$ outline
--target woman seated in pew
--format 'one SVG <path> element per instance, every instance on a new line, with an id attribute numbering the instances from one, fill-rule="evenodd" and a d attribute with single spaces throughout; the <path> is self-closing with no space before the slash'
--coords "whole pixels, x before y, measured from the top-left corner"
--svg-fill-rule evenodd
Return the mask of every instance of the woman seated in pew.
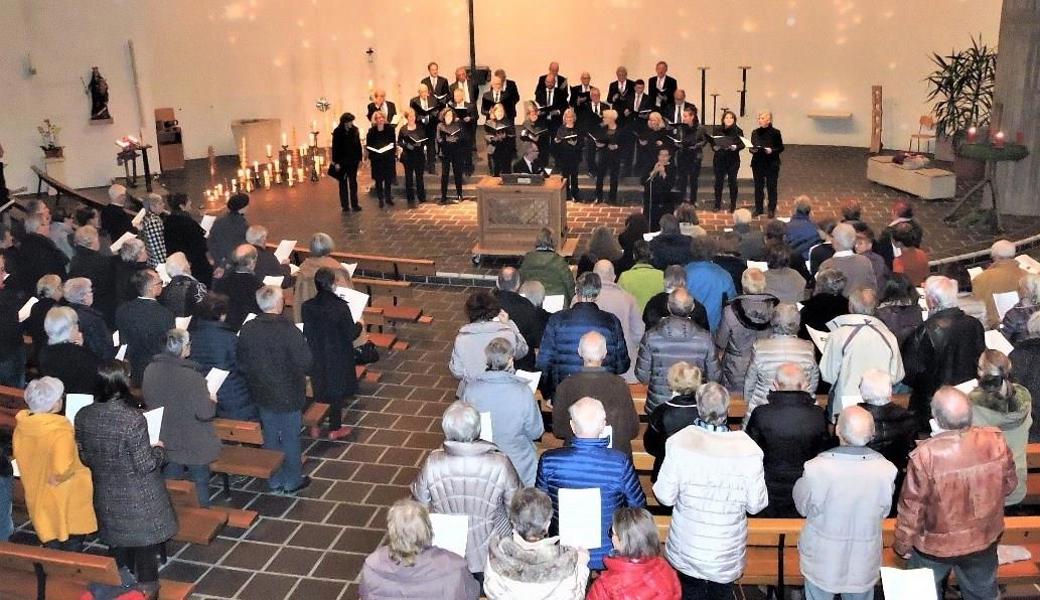
<path id="1" fill-rule="evenodd" d="M 661 543 L 656 525 L 651 514 L 644 508 L 627 507 L 616 509 L 612 520 L 613 554 L 603 559 L 606 568 L 589 589 L 588 600 L 626 600 L 637 597 L 643 600 L 679 600 L 682 594 L 676 572 L 661 555 Z M 725 596 L 703 596 L 721 598 Z"/>
<path id="2" fill-rule="evenodd" d="M 158 553 L 161 545 L 174 536 L 178 528 L 176 516 L 162 477 L 161 467 L 166 460 L 166 452 L 161 441 L 154 446 L 150 444 L 146 420 L 130 392 L 130 376 L 128 364 L 114 359 L 101 365 L 98 372 L 98 383 L 94 396 L 94 403 L 83 408 L 76 417 L 76 440 L 83 463 L 91 469 L 94 492 L 94 504 L 98 519 L 98 537 L 106 545 L 120 567 L 133 568 L 139 590 L 147 600 L 158 599 Z"/>
<path id="3" fill-rule="evenodd" d="M 230 371 L 228 376 L 217 392 L 216 415 L 221 418 L 259 422 L 259 413 L 251 398 L 247 383 L 237 366 L 237 332 L 226 324 L 229 302 L 227 296 L 210 292 L 195 306 L 192 320 L 189 326 L 191 337 L 191 358 L 205 373 L 214 368 Z"/>
<path id="4" fill-rule="evenodd" d="M 216 414 L 216 398 L 210 395 L 207 382 L 198 364 L 188 358 L 191 350 L 191 341 L 188 332 L 182 329 L 171 329 L 166 335 L 164 351 L 156 356 L 145 370 L 142 386 L 143 396 L 148 409 L 165 408 L 160 436 L 167 454 L 167 463 L 163 469 L 165 479 L 187 479 L 194 482 L 200 506 L 209 507 L 209 482 L 211 475 L 209 466 L 220 454 L 221 444 L 214 429 L 212 421 Z"/>
<path id="5" fill-rule="evenodd" d="M 667 372 L 667 381 L 673 395 L 671 399 L 656 407 L 648 417 L 648 424 L 644 437 L 644 447 L 647 453 L 655 457 L 651 478 L 651 482 L 656 482 L 658 474 L 665 458 L 665 448 L 668 438 L 688 426 L 693 425 L 698 417 L 696 393 L 702 382 L 702 374 L 699 368 L 685 361 L 679 361 L 672 365 Z"/>
<path id="6" fill-rule="evenodd" d="M 13 437 L 13 457 L 17 461 L 24 490 L 27 508 L 37 539 L 48 548 L 80 552 L 86 535 L 98 530 L 98 525 L 93 506 L 93 489 L 90 470 L 81 462 L 77 451 L 73 426 L 61 413 L 64 386 L 57 378 L 42 377 L 27 384 L 24 396 L 29 409 L 20 411 L 16 416 L 16 425 Z"/>

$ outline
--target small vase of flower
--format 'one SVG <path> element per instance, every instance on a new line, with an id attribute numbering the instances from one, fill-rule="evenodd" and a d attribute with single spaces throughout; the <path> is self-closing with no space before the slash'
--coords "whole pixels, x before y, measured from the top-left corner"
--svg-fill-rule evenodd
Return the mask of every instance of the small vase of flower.
<path id="1" fill-rule="evenodd" d="M 44 153 L 46 158 L 63 158 L 63 147 L 58 144 L 58 138 L 61 128 L 51 122 L 50 119 L 45 119 L 42 125 L 38 126 L 37 129 L 41 137 L 42 142 L 40 146 Z"/>

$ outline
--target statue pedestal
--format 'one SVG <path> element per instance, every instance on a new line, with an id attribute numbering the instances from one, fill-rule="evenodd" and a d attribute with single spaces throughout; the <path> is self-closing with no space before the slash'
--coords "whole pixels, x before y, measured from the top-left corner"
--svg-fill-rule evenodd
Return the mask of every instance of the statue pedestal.
<path id="1" fill-rule="evenodd" d="M 66 182 L 65 171 L 65 157 L 58 158 L 44 158 L 44 171 L 52 178 L 60 182 Z M 47 192 L 48 196 L 58 196 L 58 191 L 47 185 Z"/>

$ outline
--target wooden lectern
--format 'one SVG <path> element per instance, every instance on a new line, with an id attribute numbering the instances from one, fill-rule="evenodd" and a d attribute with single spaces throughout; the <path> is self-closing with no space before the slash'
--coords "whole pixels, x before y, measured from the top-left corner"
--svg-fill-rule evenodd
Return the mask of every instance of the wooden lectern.
<path id="1" fill-rule="evenodd" d="M 481 256 L 520 256 L 533 249 L 537 234 L 544 227 L 552 228 L 555 236 L 554 242 L 559 253 L 564 256 L 572 256 L 576 248 L 577 239 L 566 239 L 567 224 L 565 191 L 563 179 L 558 176 L 551 176 L 541 185 L 505 185 L 500 177 L 485 177 L 477 186 L 477 218 L 479 226 L 479 239 L 473 250 L 473 263 L 479 263 Z"/>

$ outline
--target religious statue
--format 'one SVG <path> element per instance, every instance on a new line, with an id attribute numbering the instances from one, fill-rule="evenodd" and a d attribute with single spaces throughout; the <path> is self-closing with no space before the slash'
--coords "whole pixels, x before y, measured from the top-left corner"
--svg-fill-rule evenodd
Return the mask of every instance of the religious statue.
<path id="1" fill-rule="evenodd" d="M 91 97 L 91 120 L 109 120 L 112 118 L 109 112 L 108 106 L 109 96 L 109 87 L 106 79 L 101 75 L 97 66 L 92 67 L 92 74 L 87 89 Z"/>

